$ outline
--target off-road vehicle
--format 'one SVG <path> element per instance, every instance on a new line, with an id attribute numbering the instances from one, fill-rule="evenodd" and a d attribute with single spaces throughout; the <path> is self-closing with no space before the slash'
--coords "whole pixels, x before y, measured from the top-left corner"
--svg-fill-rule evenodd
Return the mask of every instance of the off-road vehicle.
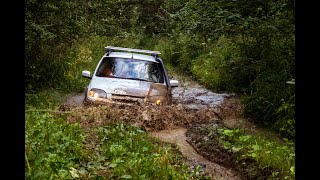
<path id="1" fill-rule="evenodd" d="M 85 92 L 85 98 L 84 102 L 88 103 L 111 103 L 132 105 L 137 104 L 150 103 L 159 105 L 164 104 L 170 104 L 172 100 L 172 88 L 178 86 L 179 82 L 176 80 L 169 80 L 168 75 L 163 62 L 159 56 L 160 52 L 147 50 L 118 47 L 108 46 L 106 48 L 106 52 L 99 62 L 94 72 L 91 76 L 89 71 L 86 70 L 82 71 L 82 76 L 91 80 Z"/>

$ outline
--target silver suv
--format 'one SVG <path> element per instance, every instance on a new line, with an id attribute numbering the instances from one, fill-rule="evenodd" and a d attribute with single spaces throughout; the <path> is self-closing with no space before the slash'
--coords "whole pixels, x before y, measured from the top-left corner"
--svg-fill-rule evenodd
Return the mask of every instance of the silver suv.
<path id="1" fill-rule="evenodd" d="M 157 56 L 162 53 L 155 51 L 145 50 L 108 46 L 106 48 L 106 53 L 99 62 L 91 78 L 90 72 L 86 70 L 82 71 L 82 76 L 91 79 L 85 93 L 85 103 L 111 103 L 131 105 L 137 104 L 150 103 L 159 105 L 164 104 L 170 104 L 172 100 L 172 87 L 177 87 L 180 83 L 176 80 L 169 80 L 163 61 Z"/>

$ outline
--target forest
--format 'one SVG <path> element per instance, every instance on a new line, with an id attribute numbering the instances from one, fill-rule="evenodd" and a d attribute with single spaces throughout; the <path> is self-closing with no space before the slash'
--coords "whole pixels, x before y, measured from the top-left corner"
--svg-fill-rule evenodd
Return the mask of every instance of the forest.
<path id="1" fill-rule="evenodd" d="M 81 76 L 81 71 L 86 69 L 93 71 L 97 63 L 105 52 L 104 47 L 108 45 L 144 49 L 156 50 L 161 52 L 161 57 L 166 65 L 191 78 L 205 87 L 215 92 L 224 93 L 236 93 L 240 98 L 245 117 L 257 125 L 271 130 L 294 143 L 295 139 L 295 0 L 159 0 L 98 0 L 94 1 L 86 0 L 71 1 L 25 0 L 25 79 L 26 109 L 35 108 L 56 108 L 55 96 L 56 90 L 63 93 L 82 92 L 88 81 Z M 53 174 L 59 174 L 51 177 L 68 177 L 63 171 L 57 171 L 53 170 L 46 175 L 34 173 L 30 164 L 37 168 L 41 163 L 34 155 L 30 154 L 34 149 L 37 142 L 41 144 L 41 139 L 58 136 L 60 128 L 65 128 L 66 137 L 71 139 L 70 143 L 76 148 L 71 151 L 75 154 L 65 161 L 76 162 L 82 155 L 80 144 L 84 137 L 79 138 L 73 137 L 75 132 L 80 131 L 76 125 L 69 126 L 58 124 L 63 121 L 60 117 L 46 125 L 53 129 L 43 131 L 42 136 L 40 128 L 46 120 L 55 119 L 50 113 L 32 112 L 26 112 L 26 153 L 29 157 L 26 163 L 26 173 L 28 178 L 47 177 Z M 48 159 L 57 158 L 58 153 L 44 156 Z M 51 169 L 59 169 L 64 167 L 61 163 L 54 168 L 50 165 Z M 181 179 L 175 173 L 173 179 Z M 38 149 L 39 152 L 49 151 L 44 149 Z M 42 93 L 52 96 L 52 104 L 50 98 Z M 128 178 L 132 176 L 125 176 L 121 178 Z M 105 131 L 100 129 L 100 134 Z"/>

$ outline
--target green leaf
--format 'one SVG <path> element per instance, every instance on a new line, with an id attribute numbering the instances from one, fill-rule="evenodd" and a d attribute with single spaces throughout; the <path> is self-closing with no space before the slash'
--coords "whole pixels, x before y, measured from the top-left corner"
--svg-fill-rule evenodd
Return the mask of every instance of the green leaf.
<path id="1" fill-rule="evenodd" d="M 228 136 L 232 136 L 233 134 L 233 130 L 229 130 L 227 129 L 223 131 L 223 135 L 224 134 Z"/>
<path id="2" fill-rule="evenodd" d="M 240 136 L 239 139 L 241 141 L 248 141 L 246 140 L 250 139 L 251 136 L 247 135 L 245 136 Z"/>
<path id="3" fill-rule="evenodd" d="M 146 179 L 146 175 L 144 174 L 142 175 L 141 176 L 140 174 L 139 179 L 143 180 Z"/>
<path id="4" fill-rule="evenodd" d="M 75 168 L 71 167 L 70 169 L 72 169 L 68 172 L 70 172 L 72 177 L 75 178 L 79 178 L 79 176 L 77 170 Z"/>
<path id="5" fill-rule="evenodd" d="M 84 169 L 86 168 L 81 167 L 83 168 L 81 168 L 77 171 L 81 174 L 87 174 L 88 172 Z"/>
<path id="6" fill-rule="evenodd" d="M 269 154 L 271 153 L 271 151 L 267 151 L 264 153 Z"/>
<path id="7" fill-rule="evenodd" d="M 117 166 L 117 164 L 116 163 L 112 163 L 108 166 L 112 168 L 113 168 Z"/>
<path id="8" fill-rule="evenodd" d="M 143 147 L 143 152 L 148 151 L 148 148 L 147 147 Z"/>
<path id="9" fill-rule="evenodd" d="M 236 147 L 232 147 L 232 151 L 235 152 L 237 152 L 243 148 L 241 147 L 236 148 L 238 147 Z"/>
<path id="10" fill-rule="evenodd" d="M 68 172 L 69 171 L 62 169 L 58 171 L 58 176 L 60 176 L 62 178 L 66 178 L 68 176 Z"/>
<path id="11" fill-rule="evenodd" d="M 250 156 L 252 157 L 256 157 L 257 156 L 256 153 L 251 153 Z"/>
<path id="12" fill-rule="evenodd" d="M 278 176 L 279 172 L 272 172 L 272 176 L 274 177 Z"/>
<path id="13" fill-rule="evenodd" d="M 131 179 L 133 177 L 130 175 L 124 175 L 122 176 L 121 177 L 121 178 L 126 179 Z"/>
<path id="14" fill-rule="evenodd" d="M 252 148 L 256 151 L 260 150 L 262 148 L 260 146 L 256 144 L 257 145 L 253 145 Z"/>
<path id="15" fill-rule="evenodd" d="M 290 169 L 291 173 L 293 173 L 294 175 L 295 171 L 295 167 L 293 165 Z"/>
<path id="16" fill-rule="evenodd" d="M 141 133 L 145 133 L 145 131 L 138 129 L 137 132 Z"/>

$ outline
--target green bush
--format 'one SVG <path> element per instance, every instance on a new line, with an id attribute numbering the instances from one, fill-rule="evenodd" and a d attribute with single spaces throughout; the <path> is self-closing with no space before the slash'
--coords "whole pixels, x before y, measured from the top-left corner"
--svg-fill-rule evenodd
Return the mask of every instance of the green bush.
<path id="1" fill-rule="evenodd" d="M 66 50 L 67 52 L 64 58 L 64 62 L 59 65 L 68 67 L 67 68 L 64 73 L 64 77 L 65 81 L 61 82 L 59 88 L 65 92 L 83 92 L 85 88 L 89 81 L 81 76 L 83 70 L 88 70 L 93 73 L 97 64 L 105 52 L 105 47 L 108 41 L 105 37 L 94 36 L 86 38 L 81 39 L 76 43 L 70 47 Z"/>
<path id="2" fill-rule="evenodd" d="M 164 37 L 155 37 L 158 38 L 156 43 L 154 47 L 154 49 L 161 52 L 161 54 L 160 56 L 166 65 L 178 65 L 177 60 L 180 56 L 181 55 L 175 41 L 171 40 L 170 38 Z"/>
<path id="3" fill-rule="evenodd" d="M 83 158 L 82 148 L 84 139 L 84 135 L 79 125 L 75 123 L 71 124 L 66 123 L 65 119 L 54 117 L 51 113 L 35 112 L 26 112 L 26 135 L 25 146 L 26 174 L 26 179 L 65 179 L 73 177 L 70 172 L 73 168 L 77 168 Z"/>
<path id="4" fill-rule="evenodd" d="M 231 39 L 222 35 L 216 43 L 208 44 L 204 44 L 206 51 L 199 56 L 194 59 L 192 65 L 192 71 L 198 81 L 203 84 L 207 87 L 213 90 L 218 91 L 227 91 L 231 92 L 236 91 L 239 87 L 236 86 L 237 82 L 233 81 L 235 80 L 231 73 L 232 70 L 230 66 L 235 63 L 238 59 L 239 54 L 239 50 L 236 44 L 231 41 Z"/>

